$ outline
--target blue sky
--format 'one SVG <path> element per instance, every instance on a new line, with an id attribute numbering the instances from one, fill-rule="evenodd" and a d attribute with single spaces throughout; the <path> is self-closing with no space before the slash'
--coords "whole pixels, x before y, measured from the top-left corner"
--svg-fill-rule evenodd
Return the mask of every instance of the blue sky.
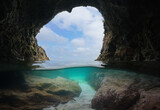
<path id="1" fill-rule="evenodd" d="M 51 61 L 62 62 L 69 62 L 76 63 L 74 62 L 87 63 L 92 62 L 97 58 L 100 53 L 101 47 L 102 47 L 103 35 L 104 30 L 103 27 L 103 18 L 102 16 L 96 8 L 92 7 L 75 7 L 77 8 L 73 8 L 71 13 L 65 11 L 58 14 L 46 25 L 41 29 L 39 33 L 36 37 L 39 45 L 44 48 L 47 54 Z"/>

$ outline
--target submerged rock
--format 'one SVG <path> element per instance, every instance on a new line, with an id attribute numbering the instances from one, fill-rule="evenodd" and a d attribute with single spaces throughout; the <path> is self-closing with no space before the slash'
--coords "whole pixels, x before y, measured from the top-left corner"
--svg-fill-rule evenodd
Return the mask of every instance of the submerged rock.
<path id="1" fill-rule="evenodd" d="M 91 109 L 91 101 L 95 93 L 95 90 L 92 88 L 91 87 L 87 82 L 83 82 L 79 83 L 80 87 L 81 85 L 82 91 L 79 97 L 76 97 L 72 100 L 71 100 L 68 102 L 64 104 L 59 104 L 58 106 L 54 107 L 45 108 L 42 110 L 93 110 L 95 109 Z"/>
<path id="2" fill-rule="evenodd" d="M 76 81 L 72 81 L 61 77 L 57 77 L 56 79 L 42 78 L 42 77 L 40 78 L 36 76 L 32 77 L 34 76 L 27 78 L 27 82 L 28 82 L 31 88 L 35 88 L 39 90 L 46 91 L 48 93 L 61 96 L 79 96 L 80 92 L 81 94 L 81 89 L 77 82 Z"/>
<path id="3" fill-rule="evenodd" d="M 4 90 L 0 90 L 0 109 L 5 110 L 40 110 L 50 105 L 56 105 L 60 103 L 65 103 L 72 99 L 76 96 L 79 96 L 81 92 L 81 89 L 77 82 L 66 79 L 61 77 L 57 77 L 56 79 L 52 79 L 39 77 L 33 76 L 26 76 L 26 81 L 29 88 L 27 91 L 3 89 Z"/>
<path id="4" fill-rule="evenodd" d="M 92 108 L 96 109 L 97 110 L 159 110 L 160 108 L 160 79 L 151 76 L 143 75 L 141 73 L 141 75 L 134 73 L 120 72 L 122 73 L 110 73 L 104 74 L 104 77 L 98 78 L 99 77 L 103 75 L 98 75 L 99 73 L 96 74 L 97 80 L 98 82 L 99 80 L 99 90 L 95 80 L 95 84 L 92 83 L 98 90 L 93 99 L 92 100 Z"/>

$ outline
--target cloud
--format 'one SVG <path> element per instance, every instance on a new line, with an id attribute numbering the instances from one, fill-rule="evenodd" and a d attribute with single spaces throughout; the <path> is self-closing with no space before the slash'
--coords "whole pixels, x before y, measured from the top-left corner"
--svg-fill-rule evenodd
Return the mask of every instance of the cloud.
<path id="1" fill-rule="evenodd" d="M 36 37 L 39 42 L 55 42 L 61 44 L 68 42 L 68 39 L 64 37 L 60 36 L 54 32 L 49 28 L 48 29 L 45 25 L 40 31 L 40 32 Z"/>
<path id="2" fill-rule="evenodd" d="M 102 48 L 102 43 L 104 35 L 103 32 L 104 32 L 103 23 L 103 18 L 101 14 L 100 14 L 96 8 L 90 7 L 75 7 L 77 8 L 73 8 L 71 13 L 70 13 L 66 11 L 58 14 L 52 21 L 53 24 L 55 24 L 60 28 L 68 30 L 74 30 L 81 31 L 85 37 L 83 37 L 84 41 L 88 43 L 93 43 L 89 46 L 96 44 L 97 44 L 97 47 L 93 48 L 100 50 L 101 46 Z"/>
<path id="3" fill-rule="evenodd" d="M 85 40 L 82 38 L 75 38 L 77 39 L 73 39 L 71 42 L 72 45 L 77 47 L 81 47 L 85 46 Z"/>
<path id="4" fill-rule="evenodd" d="M 57 24 L 60 28 L 66 29 L 68 29 L 66 30 L 71 29 L 72 24 L 73 25 L 77 25 L 75 26 L 78 27 L 78 28 L 82 26 L 81 24 L 85 24 L 91 20 L 92 19 L 93 19 L 89 11 L 85 8 L 81 7 L 76 7 L 78 8 L 74 8 L 71 13 L 70 13 L 66 11 L 63 12 L 59 14 L 54 18 L 53 23 Z"/>
<path id="5" fill-rule="evenodd" d="M 80 48 L 76 48 L 76 50 L 74 52 L 78 53 L 86 52 L 90 50 L 89 48 L 85 48 L 79 47 Z M 85 53 L 83 53 L 83 54 L 84 54 Z"/>

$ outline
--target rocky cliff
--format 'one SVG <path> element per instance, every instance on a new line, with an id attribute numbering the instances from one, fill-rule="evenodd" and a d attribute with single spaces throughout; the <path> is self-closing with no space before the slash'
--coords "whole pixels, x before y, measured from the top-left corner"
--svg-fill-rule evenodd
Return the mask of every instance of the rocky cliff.
<path id="1" fill-rule="evenodd" d="M 160 49 L 160 45 L 159 47 L 158 43 L 160 40 L 159 34 L 160 36 L 160 34 L 158 30 L 160 22 L 158 20 L 160 16 L 159 15 L 160 10 L 158 6 L 159 2 L 152 2 L 148 0 L 146 1 L 142 0 L 136 1 L 138 0 L 127 0 L 123 1 L 119 0 L 113 0 L 111 1 L 107 0 L 102 3 L 105 8 L 101 10 L 104 16 L 105 20 L 104 25 L 105 31 L 105 35 L 103 45 L 100 56 L 99 55 L 98 60 L 100 60 L 106 63 L 110 62 L 133 61 L 158 61 L 160 57 L 159 55 Z"/>
<path id="2" fill-rule="evenodd" d="M 1 52 L 0 56 L 0 60 L 25 60 L 29 61 L 42 60 L 48 60 L 48 58 L 45 53 L 45 52 L 42 48 L 37 45 L 37 41 L 35 37 L 39 30 L 38 26 L 37 25 L 32 23 L 32 18 L 29 16 L 33 16 L 26 13 L 29 13 L 29 6 L 27 11 L 27 9 L 26 9 L 28 5 L 26 4 L 25 6 L 21 1 L 15 0 L 6 0 L 1 3 L 1 9 L 0 14 L 1 12 L 0 23 L 0 42 L 1 40 L 0 47 Z"/>
<path id="3" fill-rule="evenodd" d="M 102 14 L 105 20 L 104 24 L 105 34 L 103 46 L 98 60 L 104 61 L 105 63 L 109 62 L 126 61 L 158 61 L 160 57 L 160 47 L 158 44 L 160 40 L 160 34 L 159 30 L 160 20 L 159 22 L 160 15 L 159 17 L 160 10 L 158 1 L 142 0 L 103 0 L 105 1 L 97 0 L 50 0 L 41 0 L 37 1 L 29 0 L 6 0 L 1 2 L 0 7 L 0 49 L 1 53 L 0 56 L 0 60 L 9 60 L 13 59 L 20 60 L 46 60 L 48 59 L 43 49 L 37 45 L 37 42 L 35 37 L 43 25 L 47 23 L 58 13 L 65 10 L 70 11 L 73 7 L 80 6 L 86 6 L 88 5 L 96 7 Z"/>

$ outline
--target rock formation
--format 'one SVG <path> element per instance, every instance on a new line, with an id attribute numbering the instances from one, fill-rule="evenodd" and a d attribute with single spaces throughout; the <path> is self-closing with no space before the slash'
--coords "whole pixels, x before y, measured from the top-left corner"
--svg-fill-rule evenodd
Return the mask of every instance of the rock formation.
<path id="1" fill-rule="evenodd" d="M 76 82 L 62 78 L 63 77 L 57 77 L 56 79 L 52 79 L 44 78 L 33 76 L 27 76 L 29 75 L 25 76 L 26 84 L 28 85 L 28 89 L 24 90 L 22 88 L 20 89 L 9 89 L 11 88 L 4 89 L 0 89 L 0 109 L 3 110 L 40 110 L 51 105 L 51 106 L 56 105 L 60 103 L 64 103 L 72 99 L 73 97 L 78 96 L 80 95 L 81 91 L 81 90 L 80 86 Z"/>
<path id="2" fill-rule="evenodd" d="M 143 74 L 132 73 L 122 72 L 124 71 L 117 73 L 103 73 L 103 75 L 98 73 L 96 73 L 91 81 L 91 84 L 97 89 L 97 93 L 96 94 L 92 100 L 92 108 L 96 109 L 97 110 L 159 110 L 160 108 L 160 93 L 159 95 L 160 89 L 160 79 L 152 76 L 143 75 Z M 95 80 L 96 78 L 96 82 Z"/>
<path id="3" fill-rule="evenodd" d="M 43 49 L 37 45 L 37 42 L 35 37 L 44 24 L 45 25 L 47 23 L 58 13 L 65 10 L 70 11 L 77 6 L 87 6 L 87 5 L 96 7 L 102 14 L 105 20 L 104 24 L 105 34 L 103 46 L 98 60 L 104 61 L 105 63 L 109 62 L 126 61 L 158 61 L 160 57 L 160 48 L 159 43 L 160 39 L 159 26 L 160 24 L 159 17 L 160 10 L 158 1 L 153 2 L 149 0 L 124 0 L 126 1 L 118 0 L 107 0 L 103 1 L 99 0 L 67 0 L 41 0 L 37 1 L 27 0 L 4 0 L 0 5 L 1 9 L 0 14 L 0 47 L 1 54 L 0 55 L 1 60 L 14 60 L 12 59 L 21 60 L 46 60 L 48 59 Z"/>
<path id="4" fill-rule="evenodd" d="M 110 1 L 108 0 L 102 3 L 106 10 L 102 9 L 102 14 L 104 15 L 105 23 L 104 21 L 105 35 L 103 45 L 103 47 L 101 51 L 101 54 L 98 59 L 103 61 L 105 62 L 109 62 L 130 61 L 158 61 L 159 59 L 160 46 L 158 45 L 159 39 L 160 41 L 158 29 L 160 25 L 158 25 L 160 22 L 158 21 L 159 17 L 158 12 L 159 14 L 160 10 L 157 5 L 160 3 L 154 2 L 154 3 L 149 1 L 149 0 L 146 1 L 142 0 L 138 1 L 128 0 L 124 1 L 116 0 Z"/>

